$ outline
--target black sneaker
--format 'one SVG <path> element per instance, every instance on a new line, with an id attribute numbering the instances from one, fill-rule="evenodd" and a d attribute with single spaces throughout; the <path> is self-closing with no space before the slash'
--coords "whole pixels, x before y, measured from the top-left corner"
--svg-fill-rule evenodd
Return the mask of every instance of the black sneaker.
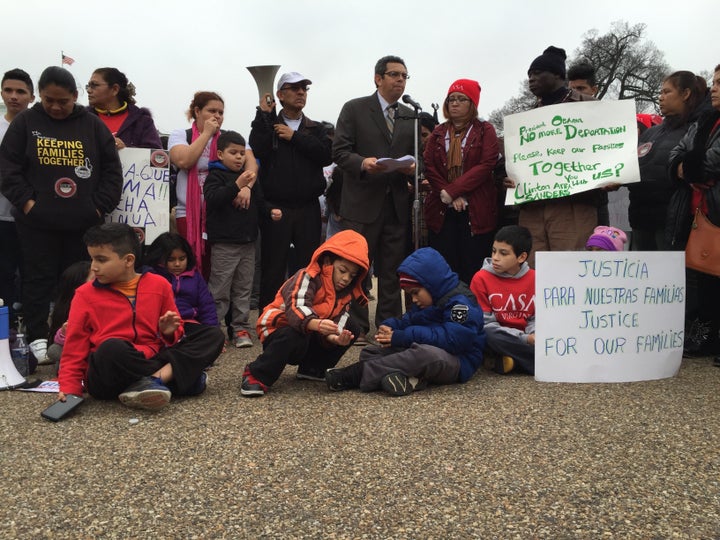
<path id="1" fill-rule="evenodd" d="M 382 389 L 393 396 L 405 396 L 410 394 L 414 391 L 423 389 L 427 386 L 425 382 L 415 377 L 409 377 L 400 372 L 394 372 L 382 377 L 380 384 Z"/>
<path id="2" fill-rule="evenodd" d="M 344 368 L 331 368 L 326 370 L 325 375 L 325 381 L 330 391 L 340 391 L 358 388 L 362 377 L 363 363 L 357 362 Z"/>
<path id="3" fill-rule="evenodd" d="M 350 388 L 344 384 L 343 375 L 343 368 L 332 368 L 326 370 L 325 376 L 325 380 L 329 390 L 334 391 L 342 391 Z"/>
<path id="4" fill-rule="evenodd" d="M 241 386 L 241 395 L 248 397 L 259 397 L 264 396 L 268 389 L 268 387 L 253 376 L 247 368 L 246 368 L 243 375 Z"/>

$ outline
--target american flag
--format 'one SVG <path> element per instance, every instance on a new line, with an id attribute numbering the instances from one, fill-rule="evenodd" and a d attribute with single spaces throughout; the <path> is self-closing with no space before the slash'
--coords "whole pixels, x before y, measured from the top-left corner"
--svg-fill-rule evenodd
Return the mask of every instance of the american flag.
<path id="1" fill-rule="evenodd" d="M 63 53 L 62 56 L 62 64 L 72 65 L 75 61 L 72 57 L 68 56 Z"/>

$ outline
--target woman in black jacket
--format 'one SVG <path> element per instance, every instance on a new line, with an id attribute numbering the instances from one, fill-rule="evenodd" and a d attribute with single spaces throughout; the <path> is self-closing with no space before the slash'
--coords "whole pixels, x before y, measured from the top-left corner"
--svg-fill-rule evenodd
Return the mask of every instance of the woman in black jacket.
<path id="1" fill-rule="evenodd" d="M 663 82 L 659 98 L 660 110 L 665 120 L 659 125 L 649 128 L 640 136 L 638 144 L 638 156 L 641 182 L 628 185 L 630 203 L 628 212 L 632 235 L 630 249 L 636 251 L 654 251 L 671 249 L 665 239 L 666 220 L 669 201 L 677 186 L 668 176 L 668 158 L 671 151 L 685 134 L 690 124 L 696 120 L 704 95 L 705 88 L 700 88 L 696 75 L 688 71 L 678 71 L 667 77 Z"/>
<path id="2" fill-rule="evenodd" d="M 672 150 L 670 158 L 670 174 L 673 181 L 688 192 L 684 208 L 674 210 L 677 221 L 688 222 L 698 206 L 714 225 L 720 226 L 720 63 L 715 69 L 710 97 L 712 108 L 704 111 L 696 123 L 692 125 L 677 147 Z M 720 269 L 713 275 L 687 269 L 687 280 L 685 355 L 690 356 L 715 356 L 715 364 L 720 366 L 720 338 L 718 334 L 720 330 L 720 278 L 716 277 Z M 681 247 L 687 240 L 687 233 L 680 241 Z M 690 230 L 679 225 L 676 230 Z"/>

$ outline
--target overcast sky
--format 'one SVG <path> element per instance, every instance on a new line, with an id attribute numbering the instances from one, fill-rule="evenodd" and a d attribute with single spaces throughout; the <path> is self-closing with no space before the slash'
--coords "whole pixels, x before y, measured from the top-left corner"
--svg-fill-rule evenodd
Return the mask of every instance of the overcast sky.
<path id="1" fill-rule="evenodd" d="M 28 0 L 3 4 L 0 37 L 2 71 L 21 66 L 36 80 L 47 65 L 60 65 L 61 51 L 76 60 L 69 68 L 82 88 L 95 68 L 109 66 L 122 70 L 137 87 L 137 104 L 151 108 L 158 128 L 164 132 L 189 126 L 184 114 L 196 90 L 213 90 L 225 97 L 226 111 L 224 127 L 248 135 L 258 98 L 255 82 L 244 66 L 279 63 L 280 73 L 297 70 L 313 81 L 305 111 L 310 118 L 335 122 L 344 101 L 374 92 L 373 67 L 378 58 L 393 53 L 404 58 L 411 77 L 405 90 L 430 113 L 432 102 L 440 103 L 454 79 L 471 77 L 481 83 L 480 115 L 485 116 L 518 93 L 531 61 L 549 45 L 564 47 L 571 59 L 587 30 L 595 28 L 605 34 L 615 20 L 647 24 L 647 36 L 662 51 L 672 70 L 711 71 L 720 61 L 720 51 L 713 37 L 717 31 L 717 1 L 688 0 L 680 4 L 641 0 L 608 0 L 578 4 L 564 0 L 486 2 L 479 0 L 424 1 L 286 0 L 259 1 L 227 0 L 167 0 L 109 2 Z M 79 103 L 88 103 L 82 90 Z"/>

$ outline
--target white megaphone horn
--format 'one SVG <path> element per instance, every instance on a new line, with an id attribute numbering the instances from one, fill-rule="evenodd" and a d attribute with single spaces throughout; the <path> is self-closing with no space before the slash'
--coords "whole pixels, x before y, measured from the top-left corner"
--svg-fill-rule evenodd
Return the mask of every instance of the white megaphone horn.
<path id="1" fill-rule="evenodd" d="M 268 93 L 272 96 L 274 95 L 273 86 L 275 77 L 280 67 L 279 65 L 261 65 L 257 66 L 247 66 L 246 69 L 250 72 L 254 79 L 258 88 L 259 98 Z"/>
<path id="2" fill-rule="evenodd" d="M 19 372 L 16 368 L 11 356 L 9 344 L 9 312 L 8 308 L 2 305 L 2 300 L 0 300 L 0 390 L 9 390 L 26 385 L 26 380 Z"/>

